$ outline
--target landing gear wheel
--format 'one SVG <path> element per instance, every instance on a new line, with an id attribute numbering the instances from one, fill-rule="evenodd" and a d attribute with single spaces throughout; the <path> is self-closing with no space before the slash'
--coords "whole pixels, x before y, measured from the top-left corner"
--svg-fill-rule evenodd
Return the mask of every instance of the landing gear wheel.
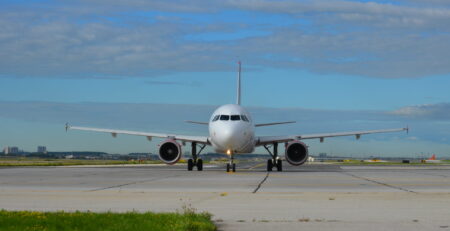
<path id="1" fill-rule="evenodd" d="M 230 172 L 230 165 L 231 164 L 227 163 L 226 168 L 226 172 Z"/>
<path id="2" fill-rule="evenodd" d="M 236 172 L 236 165 L 234 162 L 232 165 L 232 172 Z"/>
<path id="3" fill-rule="evenodd" d="M 276 163 L 277 171 L 281 172 L 282 170 L 282 160 L 280 159 L 278 159 Z"/>
<path id="4" fill-rule="evenodd" d="M 188 159 L 187 166 L 188 164 L 188 171 L 192 171 L 193 169 L 194 163 L 192 159 Z"/>
<path id="5" fill-rule="evenodd" d="M 198 171 L 202 171 L 203 169 L 203 163 L 202 159 L 198 159 L 197 162 L 197 167 Z"/>
<path id="6" fill-rule="evenodd" d="M 273 165 L 272 159 L 268 159 L 267 164 L 267 171 L 270 171 L 268 172 L 272 171 Z"/>

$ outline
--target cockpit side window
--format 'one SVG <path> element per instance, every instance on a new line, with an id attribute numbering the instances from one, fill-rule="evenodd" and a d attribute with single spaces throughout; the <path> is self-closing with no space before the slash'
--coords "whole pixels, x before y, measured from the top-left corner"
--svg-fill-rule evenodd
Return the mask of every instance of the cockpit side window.
<path id="1" fill-rule="evenodd" d="M 234 121 L 239 121 L 240 119 L 240 115 L 231 115 L 231 120 Z"/>
<path id="2" fill-rule="evenodd" d="M 220 120 L 224 121 L 228 121 L 230 118 L 230 116 L 228 115 L 220 115 Z"/>
<path id="3" fill-rule="evenodd" d="M 220 116 L 221 115 L 218 115 L 214 116 L 214 117 L 212 121 L 214 122 L 218 120 Z"/>
<path id="4" fill-rule="evenodd" d="M 246 115 L 241 115 L 242 120 L 246 122 L 249 122 L 248 117 L 247 119 Z"/>

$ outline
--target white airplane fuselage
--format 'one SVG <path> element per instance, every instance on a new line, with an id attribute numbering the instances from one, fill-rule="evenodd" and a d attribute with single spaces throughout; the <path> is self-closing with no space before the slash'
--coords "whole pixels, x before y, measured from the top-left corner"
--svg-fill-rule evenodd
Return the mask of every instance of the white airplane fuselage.
<path id="1" fill-rule="evenodd" d="M 235 104 L 228 104 L 220 107 L 214 111 L 209 121 L 209 126 L 210 142 L 215 151 L 219 153 L 233 154 L 240 153 L 252 153 L 255 148 L 255 138 L 253 121 L 248 111 L 239 105 Z"/>

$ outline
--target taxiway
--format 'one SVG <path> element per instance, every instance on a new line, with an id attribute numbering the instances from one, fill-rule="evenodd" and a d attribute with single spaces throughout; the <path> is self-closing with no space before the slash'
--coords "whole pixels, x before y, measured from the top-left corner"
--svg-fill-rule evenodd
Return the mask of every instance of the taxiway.
<path id="1" fill-rule="evenodd" d="M 219 230 L 404 230 L 450 230 L 450 166 L 416 166 L 410 165 L 400 166 L 343 166 L 332 164 L 308 164 L 298 167 L 285 166 L 285 172 L 266 172 L 264 163 L 240 163 L 237 173 L 225 173 L 224 166 L 206 165 L 203 172 L 193 171 L 187 172 L 184 165 L 166 166 L 96 166 L 0 168 L 0 209 L 15 210 L 43 210 L 47 211 L 64 210 L 116 211 L 120 212 L 133 210 L 142 211 L 180 211 L 185 206 L 212 213 Z"/>

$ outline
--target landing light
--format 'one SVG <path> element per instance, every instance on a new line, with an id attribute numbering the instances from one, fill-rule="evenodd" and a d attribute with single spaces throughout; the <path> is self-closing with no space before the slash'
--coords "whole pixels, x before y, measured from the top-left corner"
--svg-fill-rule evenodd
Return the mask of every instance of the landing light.
<path id="1" fill-rule="evenodd" d="M 231 155 L 231 150 L 229 148 L 226 153 L 227 155 Z"/>

